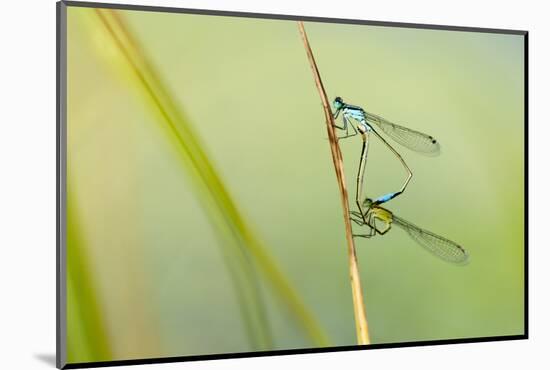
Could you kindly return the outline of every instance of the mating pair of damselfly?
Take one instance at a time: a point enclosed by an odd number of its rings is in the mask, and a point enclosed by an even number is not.
[[[437,155],[440,150],[440,145],[434,137],[393,123],[379,116],[367,112],[360,107],[345,103],[339,96],[333,101],[334,119],[342,115],[343,126],[335,126],[345,132],[345,136],[339,136],[339,140],[360,134],[363,142],[356,182],[356,196],[355,200],[359,211],[352,211],[350,217],[356,224],[370,228],[368,234],[357,234],[353,236],[366,237],[371,237],[377,234],[383,235],[391,229],[393,223],[406,231],[412,239],[435,255],[447,261],[457,263],[465,263],[468,258],[468,254],[461,246],[454,242],[419,227],[407,221],[396,216],[390,211],[379,205],[385,203],[403,193],[407,187],[412,177],[412,172],[402,157],[374,128],[373,123],[395,141],[409,149],[429,155]],[[401,162],[407,173],[407,177],[399,190],[379,197],[373,200],[369,198],[362,199],[366,160],[367,156],[370,135],[371,133],[380,139]],[[350,127],[354,133],[349,133]]]

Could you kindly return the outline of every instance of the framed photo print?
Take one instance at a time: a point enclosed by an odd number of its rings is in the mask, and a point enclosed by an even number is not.
[[[527,338],[527,31],[519,31],[155,7],[64,1],[58,3],[58,167],[57,366],[67,368],[365,349]]]

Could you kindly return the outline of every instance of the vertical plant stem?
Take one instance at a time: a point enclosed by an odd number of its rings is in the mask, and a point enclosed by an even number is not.
[[[343,160],[342,154],[340,150],[334,126],[335,126],[334,119],[330,108],[329,103],[313,53],[302,21],[298,21],[298,25],[303,42],[314,77],[316,86],[321,99],[326,121],[327,130],[334,167],[340,192],[340,196],[342,205],[348,251],[348,258],[351,288],[352,292],[357,340],[359,344],[370,344],[368,328],[358,265],[349,212],[348,194],[346,185]]]

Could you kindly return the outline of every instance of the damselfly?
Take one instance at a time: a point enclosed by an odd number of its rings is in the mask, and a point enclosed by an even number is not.
[[[365,213],[361,203],[363,187],[365,166],[368,149],[369,137],[368,135],[372,132],[382,141],[401,162],[407,172],[407,177],[400,190],[382,196],[372,201],[375,206],[386,202],[394,198],[404,192],[412,177],[412,172],[401,156],[373,127],[373,123],[376,125],[390,137],[400,144],[412,150],[430,155],[437,155],[440,149],[440,145],[434,137],[390,122],[379,116],[367,112],[360,107],[345,103],[341,97],[336,97],[332,104],[335,111],[333,114],[335,120],[342,113],[343,126],[336,126],[338,129],[346,131],[346,135],[338,138],[341,139],[357,135],[358,133],[361,135],[363,142],[358,172],[357,176],[356,203],[362,215],[363,221],[366,222]],[[354,133],[349,135],[349,127],[351,127]]]
[[[364,218],[358,211],[351,211],[351,220],[361,226],[369,226],[369,234],[354,234],[354,236],[368,238],[378,234],[383,235],[391,229],[392,225],[396,225],[408,233],[411,238],[434,255],[446,261],[461,264],[465,264],[468,260],[468,254],[465,249],[458,244],[450,240],[419,227],[395,215],[387,209],[375,204],[372,200],[367,198],[362,204],[367,210]]]

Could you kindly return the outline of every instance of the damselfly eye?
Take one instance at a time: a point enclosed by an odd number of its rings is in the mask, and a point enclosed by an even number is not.
[[[368,208],[369,207],[370,207],[373,203],[372,199],[368,198],[366,198],[363,202],[363,206]]]

